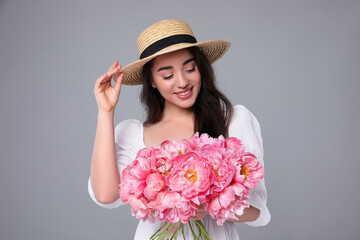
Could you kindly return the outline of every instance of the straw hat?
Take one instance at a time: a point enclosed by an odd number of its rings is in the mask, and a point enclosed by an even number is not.
[[[197,42],[197,41],[193,32],[188,24],[179,20],[164,20],[150,26],[140,34],[137,40],[137,44],[140,60],[134,62],[122,68],[118,73],[114,75],[113,80],[117,77],[120,72],[124,72],[122,83],[126,85],[137,85],[142,84],[142,71],[144,64],[151,60],[157,56],[167,53],[186,48],[196,46],[200,48],[207,57],[211,63],[213,63],[224,55],[231,45],[230,42],[222,39]]]

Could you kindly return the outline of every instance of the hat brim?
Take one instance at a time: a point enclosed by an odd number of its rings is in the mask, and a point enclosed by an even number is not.
[[[161,50],[152,55],[140,60],[134,62],[124,67],[117,73],[113,77],[114,80],[122,71],[124,74],[122,81],[122,84],[129,85],[138,85],[143,83],[142,72],[143,66],[148,62],[158,56],[164,54],[168,53],[187,48],[196,46],[200,48],[207,57],[211,63],[212,63],[221,58],[227,51],[230,48],[231,44],[230,42],[222,39],[215,40],[210,40],[197,43],[181,43],[172,45]]]

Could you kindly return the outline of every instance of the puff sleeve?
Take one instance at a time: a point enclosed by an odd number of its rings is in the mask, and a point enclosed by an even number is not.
[[[140,147],[139,140],[140,135],[141,137],[141,123],[137,120],[133,119],[129,119],[123,121],[116,125],[114,132],[115,142],[116,159],[120,177],[121,180],[121,174],[124,169],[134,160],[138,151]],[[116,208],[125,204],[120,198],[112,203],[105,204],[101,203],[95,198],[93,190],[91,183],[90,177],[89,176],[88,185],[88,192],[92,200],[97,204],[102,207],[110,209],[112,208]]]
[[[257,158],[264,168],[264,173],[265,171],[263,156],[263,143],[262,141],[260,125],[257,119],[245,106],[241,105],[237,105],[232,109],[234,109],[233,116],[230,123],[229,130],[229,137],[236,137],[240,139],[245,147],[246,151],[253,153]],[[260,213],[259,217],[255,221],[249,222],[244,223],[251,226],[264,226],[269,223],[271,218],[270,213],[267,207],[267,193],[265,185],[265,179],[263,178],[257,185],[255,188],[250,190],[251,196],[249,200],[249,204],[259,209]]]

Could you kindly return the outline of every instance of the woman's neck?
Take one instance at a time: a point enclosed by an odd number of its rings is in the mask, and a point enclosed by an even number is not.
[[[175,121],[173,120],[180,121],[187,120],[191,119],[193,122],[195,115],[194,117],[194,112],[193,107],[191,108],[182,108],[178,106],[165,102],[165,104],[163,112],[161,121]]]

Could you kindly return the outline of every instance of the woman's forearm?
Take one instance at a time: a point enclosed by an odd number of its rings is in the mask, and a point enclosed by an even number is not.
[[[120,178],[116,161],[115,149],[114,130],[114,112],[102,112],[98,111],[98,119],[94,144],[91,166],[91,182],[93,189],[95,197],[99,202],[104,203],[110,203],[114,201],[119,198],[118,191],[120,180]]]
[[[260,210],[259,209],[252,206],[248,207],[250,208],[245,208],[243,214],[239,216],[240,215],[236,215],[236,217],[239,219],[230,219],[227,221],[236,222],[249,222],[254,221],[258,218],[260,214]]]

